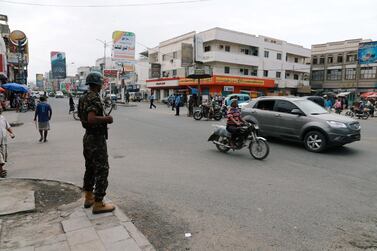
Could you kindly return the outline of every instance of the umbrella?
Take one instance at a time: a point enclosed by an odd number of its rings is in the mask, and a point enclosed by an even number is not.
[[[17,92],[26,93],[30,90],[29,89],[26,85],[22,85],[17,83],[8,83],[1,86],[3,87],[3,88],[8,90]]]
[[[0,88],[0,93],[5,92],[5,89],[1,87]]]

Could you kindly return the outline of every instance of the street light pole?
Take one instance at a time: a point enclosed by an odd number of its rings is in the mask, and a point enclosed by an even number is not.
[[[104,40],[96,39],[98,41],[102,43],[104,47],[104,54],[103,61],[104,59],[103,66],[103,72],[104,74],[104,70],[106,69],[106,50],[107,46],[108,46],[113,42],[109,41],[111,42],[106,42],[106,40],[102,41]],[[109,84],[110,95],[111,97],[111,92],[112,90],[111,85],[111,81]]]

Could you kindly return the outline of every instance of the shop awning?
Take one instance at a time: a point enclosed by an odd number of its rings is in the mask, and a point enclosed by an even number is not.
[[[337,97],[343,97],[347,96],[352,92],[342,92],[338,94],[337,93]]]

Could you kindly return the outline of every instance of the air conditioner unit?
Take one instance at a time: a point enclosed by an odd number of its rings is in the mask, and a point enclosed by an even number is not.
[[[219,45],[219,48],[222,49],[224,48],[224,45]]]

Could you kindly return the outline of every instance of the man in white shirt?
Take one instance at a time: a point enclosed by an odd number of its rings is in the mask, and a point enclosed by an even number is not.
[[[3,169],[4,166],[7,161],[7,133],[8,131],[12,139],[15,137],[9,123],[8,122],[2,114],[1,116],[2,110],[2,108],[0,108],[0,178],[5,178],[7,175],[7,170]]]

